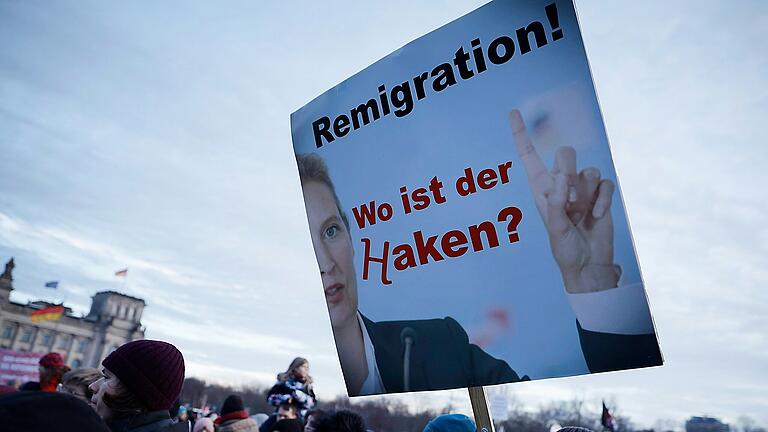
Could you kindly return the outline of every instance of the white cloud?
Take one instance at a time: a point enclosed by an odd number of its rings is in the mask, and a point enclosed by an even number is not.
[[[61,3],[52,9],[19,2],[0,4],[0,35],[16,42],[0,47],[0,141],[0,252],[18,257],[15,299],[66,295],[77,311],[86,312],[89,294],[102,289],[121,289],[147,299],[148,334],[176,339],[189,355],[189,370],[200,377],[227,382],[270,382],[295,354],[309,357],[325,397],[344,391],[307,233],[290,145],[288,114],[306,101],[409,40],[474,8],[470,4],[345,6],[335,18],[339,31],[327,31],[316,17],[327,6],[239,5],[215,12],[229,25],[226,32],[198,25],[209,14],[202,5],[180,15],[173,5],[158,5],[151,15],[140,5],[104,6]],[[766,424],[766,328],[768,233],[762,218],[768,211],[763,185],[768,183],[766,137],[768,57],[760,44],[768,34],[768,12],[762,1],[735,5],[713,2],[581,2],[577,6],[647,287],[667,362],[663,368],[505,386],[529,409],[557,398],[614,396],[624,411],[648,427],[659,416],[677,421],[703,411],[733,419],[746,412]],[[453,404],[468,413],[468,399],[463,391],[397,396],[411,406]],[[44,291],[42,281],[61,278],[60,291]],[[328,46],[346,46],[346,51],[329,63]],[[130,268],[126,285],[112,276],[115,269]],[[387,24],[397,16],[399,31],[393,34]],[[413,13],[396,14],[405,6]]]

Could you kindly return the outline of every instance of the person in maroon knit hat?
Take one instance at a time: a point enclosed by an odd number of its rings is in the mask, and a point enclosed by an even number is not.
[[[184,424],[174,424],[168,412],[180,394],[184,380],[185,368],[182,353],[173,345],[162,341],[146,340],[138,340],[122,345],[106,357],[102,363],[102,377],[88,387],[93,393],[91,403],[96,411],[105,421],[113,432],[151,432],[184,430],[188,432]]]

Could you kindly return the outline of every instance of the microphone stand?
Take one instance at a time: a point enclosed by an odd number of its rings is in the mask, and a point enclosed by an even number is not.
[[[410,389],[410,355],[413,342],[412,337],[406,337],[405,340],[404,366],[404,371],[403,375],[404,383],[404,391],[409,393]]]
[[[495,432],[494,426],[492,420],[485,388],[481,386],[477,386],[468,388],[469,395],[478,432]],[[416,331],[410,327],[406,327],[401,331],[400,338],[404,348],[403,357],[403,388],[405,392],[411,391],[410,380],[410,364],[412,348],[417,339]]]
[[[401,332],[400,336],[401,342],[404,346],[403,361],[403,385],[404,391],[409,392],[411,388],[410,383],[410,364],[412,347],[416,342],[416,333],[414,329],[410,327],[405,327]]]

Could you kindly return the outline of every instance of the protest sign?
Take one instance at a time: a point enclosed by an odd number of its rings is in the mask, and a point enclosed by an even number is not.
[[[662,361],[573,5],[570,1],[495,1],[406,45],[313,100],[291,116],[292,135],[312,238],[347,390],[351,396],[476,386],[657,365]]]
[[[4,349],[0,349],[0,384],[6,385],[10,384],[19,385],[26,382],[38,380],[38,364],[43,354],[38,353],[20,352]]]

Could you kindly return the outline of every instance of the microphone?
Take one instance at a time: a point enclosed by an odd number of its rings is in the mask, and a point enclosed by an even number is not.
[[[401,331],[400,338],[401,342],[404,346],[403,363],[403,377],[404,391],[410,391],[410,359],[412,346],[416,344],[416,331],[411,327],[406,327]]]

